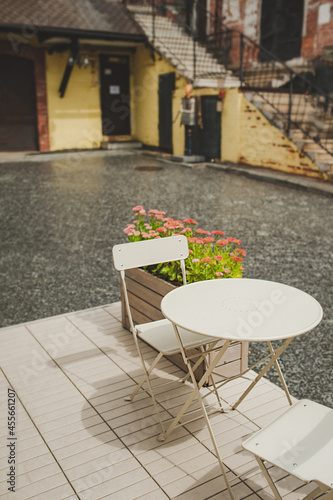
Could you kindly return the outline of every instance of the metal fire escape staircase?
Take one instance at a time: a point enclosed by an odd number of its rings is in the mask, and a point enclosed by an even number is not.
[[[127,5],[135,19],[141,26],[153,48],[169,61],[177,70],[183,76],[197,87],[239,87],[249,101],[276,127],[295,143],[301,153],[310,157],[323,173],[323,177],[333,180],[333,101],[332,94],[321,87],[315,77],[315,67],[305,73],[304,67],[294,68],[279,60],[272,54],[238,30],[230,29],[219,19],[205,12],[196,11],[196,18],[204,16],[206,26],[210,26],[211,33],[199,38],[197,30],[186,25],[182,11],[175,10],[175,4],[168,5],[163,0],[149,0],[149,4],[143,5],[141,0],[140,4]],[[333,74],[333,63],[331,69]]]

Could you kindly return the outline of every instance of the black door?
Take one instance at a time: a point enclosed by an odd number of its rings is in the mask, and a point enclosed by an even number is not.
[[[0,150],[5,151],[13,151],[38,150],[38,141],[34,68],[33,61],[26,59],[12,56],[0,55]]]
[[[303,16],[304,0],[262,0],[261,23],[260,29],[261,31],[261,37],[260,44],[279,59],[285,61],[300,56],[301,51]],[[262,51],[260,55],[260,60],[265,61],[270,60],[270,57]]]
[[[168,73],[159,75],[159,148],[164,151],[171,153],[173,148],[172,141],[172,94],[175,87],[175,73]]]
[[[129,59],[125,56],[117,56],[101,55],[100,60],[101,103],[102,115],[102,123],[103,135],[130,135],[131,131],[130,126],[130,95],[129,72]]]
[[[203,96],[201,99],[201,107],[203,128],[201,132],[201,153],[205,158],[206,162],[212,159],[220,159],[221,137],[221,100],[216,96]]]

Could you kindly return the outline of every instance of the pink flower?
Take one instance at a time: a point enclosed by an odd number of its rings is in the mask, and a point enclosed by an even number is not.
[[[177,225],[173,223],[169,222],[167,222],[163,225],[168,229],[173,229],[171,230],[177,229]]]
[[[144,209],[143,208],[143,207],[139,205],[135,207],[131,210],[136,212]]]
[[[164,227],[160,227],[155,230],[159,233],[166,233],[167,231],[166,227],[162,226]]]
[[[224,274],[221,272],[216,272],[215,275],[218,277],[220,277]]]
[[[221,236],[225,234],[223,231],[218,230],[214,230],[213,232],[212,230],[212,234],[221,235]]]
[[[201,228],[195,230],[195,232],[199,234],[208,234],[208,236],[209,236],[212,234],[208,231],[203,230],[205,229],[199,229]]]
[[[196,243],[196,238],[192,238],[188,237],[187,239],[189,243]]]
[[[140,236],[141,232],[140,234],[140,231],[135,231],[133,232],[134,236]]]
[[[246,251],[243,249],[237,248],[235,251],[239,254],[245,256],[246,256]]]
[[[193,224],[197,225],[199,223],[194,220],[190,218],[187,219],[183,219],[183,223],[184,222],[187,224]]]
[[[139,212],[140,215],[146,215],[146,213],[144,209],[141,209]]]
[[[216,254],[215,259],[220,262],[221,260],[222,262],[222,256],[221,255],[217,255]]]
[[[133,235],[133,232],[131,228],[126,228],[122,231],[129,236]]]
[[[227,240],[229,242],[235,243],[235,244],[239,245],[241,244],[241,240],[236,239],[232,237],[228,237]]]
[[[201,238],[195,238],[195,243],[199,244],[203,244],[204,242],[205,241]]]
[[[200,262],[200,259],[196,258],[194,259],[192,259],[192,263],[196,263]]]
[[[210,262],[212,259],[210,257],[206,257],[202,259],[201,258],[201,262]]]
[[[135,228],[135,224],[127,224],[127,227],[130,228],[134,229]]]
[[[231,271],[229,269],[225,269],[224,272],[225,273],[229,274]]]
[[[145,232],[142,232],[142,237],[146,239],[149,238],[149,234]]]
[[[199,228],[199,229],[196,230],[196,233],[200,234],[211,235],[211,233],[205,230]]]
[[[228,239],[221,240],[221,239],[217,241],[216,244],[216,245],[220,247],[225,245],[229,243]]]
[[[204,242],[205,244],[208,243],[214,242],[214,237],[206,237],[205,239],[204,237]]]

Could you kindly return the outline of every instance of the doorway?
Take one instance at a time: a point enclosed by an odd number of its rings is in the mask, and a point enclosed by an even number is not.
[[[268,51],[282,61],[286,61],[300,56],[301,51],[304,4],[304,0],[262,0],[261,20],[260,29],[260,44]],[[259,58],[263,62],[272,59],[269,55],[262,51]]]
[[[130,92],[129,69],[129,58],[126,56],[121,56],[101,55],[100,60],[101,103],[102,119],[102,125],[103,135],[109,136],[112,135],[130,135],[131,131],[130,120]]]
[[[221,142],[221,117],[222,101],[216,96],[201,96],[201,107],[203,128],[201,132],[201,153],[205,158],[206,161],[214,160],[220,158]]]
[[[175,73],[173,72],[159,75],[159,91],[158,89],[159,97],[159,147],[161,151],[172,153],[173,149],[172,134],[172,101],[173,91],[175,88]]]
[[[0,55],[0,151],[34,151],[38,150],[37,115],[36,108],[36,98],[34,68],[34,64],[32,60],[14,56],[4,55]]]

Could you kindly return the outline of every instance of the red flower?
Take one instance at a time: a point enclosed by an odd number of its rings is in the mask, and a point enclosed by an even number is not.
[[[246,256],[246,251],[243,249],[237,248],[235,251],[239,254],[243,256]]]
[[[204,237],[204,241],[205,245],[206,243],[210,243],[214,242],[214,237],[209,237],[209,236],[205,238]]]
[[[198,244],[203,244],[204,242],[205,241],[201,238],[195,238],[195,242]]]
[[[201,262],[210,262],[212,259],[210,257],[206,257],[202,259],[201,258]]]
[[[220,255],[216,255],[215,258],[215,260],[220,261],[218,262],[222,261],[222,256]]]
[[[225,234],[223,231],[218,230],[214,230],[213,232],[212,230],[212,234],[221,235],[221,236]]]

